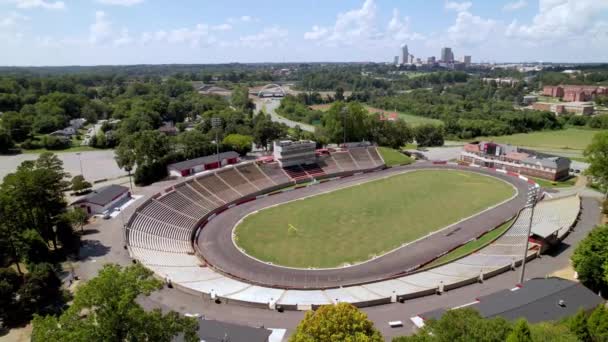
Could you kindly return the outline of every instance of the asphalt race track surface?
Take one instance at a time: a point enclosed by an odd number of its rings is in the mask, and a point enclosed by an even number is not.
[[[311,289],[333,288],[343,286],[368,283],[404,275],[421,265],[501,224],[516,215],[525,205],[529,184],[515,177],[481,168],[472,168],[453,165],[434,165],[430,163],[417,163],[412,165],[391,168],[377,172],[354,176],[315,185],[263,198],[234,207],[223,212],[204,226],[196,243],[205,262],[219,272],[231,277],[254,284],[280,288]],[[232,233],[234,226],[246,215],[269,206],[396,174],[420,169],[446,169],[463,170],[492,176],[512,184],[518,191],[517,195],[507,202],[453,225],[438,233],[429,236],[367,262],[347,267],[331,269],[296,269],[277,266],[258,261],[244,254],[233,244]],[[437,208],[437,210],[449,210],[449,208]]]

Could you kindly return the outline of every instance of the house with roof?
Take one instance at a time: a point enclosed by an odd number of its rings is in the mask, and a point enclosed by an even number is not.
[[[227,165],[239,163],[239,154],[234,151],[229,151],[220,153],[198,158],[170,164],[167,167],[168,172],[171,176],[184,177],[208,170],[215,169]]]
[[[92,192],[81,198],[71,203],[70,206],[78,208],[81,208],[90,216],[101,214],[107,210],[111,210],[119,206],[127,201],[131,198],[131,194],[129,188],[115,184],[111,184],[92,191]]]

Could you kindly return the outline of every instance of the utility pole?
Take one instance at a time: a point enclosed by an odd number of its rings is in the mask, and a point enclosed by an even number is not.
[[[80,169],[80,174],[84,177],[82,164],[81,157],[81,153],[79,152],[75,154],[78,156]]]
[[[525,270],[527,254],[529,246],[529,239],[531,232],[533,222],[533,218],[536,202],[537,204],[537,192],[539,188],[535,188],[528,196],[527,202],[526,204],[526,208],[530,208],[531,212],[530,213],[528,228],[524,245],[523,255],[520,277],[519,282],[520,286],[524,282]]]
[[[219,128],[221,128],[222,124],[222,119],[218,117],[214,117],[212,118],[211,119],[211,124],[212,126],[215,130],[216,153],[218,165],[217,167],[220,168],[221,166],[221,161],[219,151]]]
[[[343,143],[346,144],[346,119],[347,111],[346,107],[343,107],[341,110],[342,117],[343,121]]]

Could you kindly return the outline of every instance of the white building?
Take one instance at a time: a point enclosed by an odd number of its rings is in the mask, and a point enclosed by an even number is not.
[[[82,198],[76,201],[71,204],[72,207],[82,208],[89,216],[100,214],[107,210],[111,210],[116,207],[118,207],[123,203],[130,199],[131,195],[128,188],[120,185],[114,184],[102,187],[93,191]]]
[[[316,148],[316,143],[309,140],[296,141],[286,140],[281,141],[274,141],[273,146],[273,158],[283,167],[301,164],[310,164],[316,162],[316,156],[315,152]]]

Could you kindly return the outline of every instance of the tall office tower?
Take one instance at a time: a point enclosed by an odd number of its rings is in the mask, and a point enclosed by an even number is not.
[[[450,47],[445,47],[441,49],[441,61],[446,63],[450,63],[454,61],[453,53]]]
[[[464,62],[466,66],[470,66],[471,62],[471,57],[470,55],[468,56],[464,56]]]
[[[409,54],[408,47],[407,45],[403,45],[402,48],[402,62],[403,64],[407,64],[409,59]]]
[[[395,56],[394,59],[394,65],[398,65],[399,63],[399,56]]]
[[[414,55],[410,55],[409,58],[409,62],[410,64],[414,64]]]
[[[430,56],[432,57],[428,57],[427,60],[427,64],[435,64],[436,60],[435,56]]]

